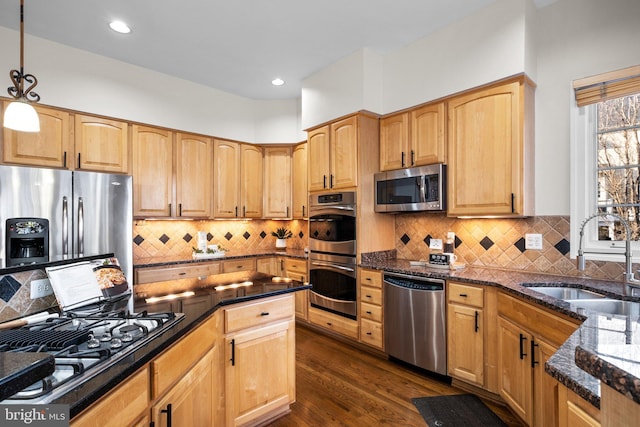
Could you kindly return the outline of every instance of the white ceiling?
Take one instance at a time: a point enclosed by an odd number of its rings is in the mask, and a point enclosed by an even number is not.
[[[25,33],[167,74],[252,99],[287,99],[299,97],[302,80],[330,64],[364,47],[383,53],[398,49],[490,4],[496,0],[176,0],[25,0]],[[0,26],[19,30],[19,0],[0,0]],[[123,20],[133,29],[129,35],[115,34],[106,24],[113,19]],[[275,87],[270,83],[276,76],[286,80],[285,86]],[[534,0],[539,7],[557,0]],[[38,74],[25,63],[26,71]]]

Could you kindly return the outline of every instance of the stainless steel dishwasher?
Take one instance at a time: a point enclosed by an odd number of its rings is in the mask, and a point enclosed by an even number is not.
[[[384,273],[384,325],[385,351],[392,357],[430,371],[445,375],[447,371],[445,292],[445,280],[391,273]]]

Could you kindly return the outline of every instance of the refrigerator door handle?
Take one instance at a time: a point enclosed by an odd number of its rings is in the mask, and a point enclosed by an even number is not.
[[[63,259],[67,258],[69,254],[68,245],[68,200],[66,196],[63,196],[62,203],[62,251]]]
[[[77,244],[78,246],[77,255],[80,257],[84,256],[84,213],[83,198],[79,196],[78,201],[78,240]]]

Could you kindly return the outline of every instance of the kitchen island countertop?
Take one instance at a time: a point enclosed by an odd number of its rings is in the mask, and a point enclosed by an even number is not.
[[[421,266],[412,266],[408,260],[394,259],[368,259],[361,262],[361,267],[398,273],[440,278],[497,287],[502,290],[583,322],[578,328],[548,361],[545,366],[546,372],[596,407],[600,408],[600,391],[601,381],[640,404],[640,320],[638,316],[606,315],[577,308],[564,301],[530,290],[529,286],[568,286],[592,290],[611,298],[636,301],[640,299],[625,295],[621,282],[592,279],[574,276],[562,276],[480,267],[467,267],[460,270],[445,270]]]

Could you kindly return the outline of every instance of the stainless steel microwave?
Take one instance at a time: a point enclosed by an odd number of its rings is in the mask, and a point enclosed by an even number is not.
[[[444,211],[446,207],[446,165],[440,164],[435,164],[419,167],[375,173],[375,211],[392,213],[416,211]]]

